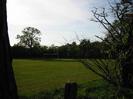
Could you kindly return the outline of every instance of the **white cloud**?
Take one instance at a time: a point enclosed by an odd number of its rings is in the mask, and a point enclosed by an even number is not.
[[[57,42],[63,42],[64,40],[61,35],[62,35],[67,38],[71,38],[68,40],[72,39],[74,32],[91,32],[96,26],[89,24],[88,18],[89,18],[91,14],[89,12],[89,6],[95,2],[92,0],[8,0],[7,4],[8,18],[9,34],[11,42],[11,46],[12,45],[17,42],[15,37],[16,37],[17,34],[21,33],[22,29],[26,27],[27,26],[32,26],[37,28],[40,29],[43,35],[42,42],[43,43],[47,45]],[[89,35],[91,38],[93,34],[90,33]],[[94,28],[89,28],[89,26],[92,27],[94,26]]]
[[[43,24],[50,25],[66,24],[77,21],[86,21],[86,20],[88,17],[88,13],[85,12],[87,11],[80,8],[82,7],[86,4],[87,0],[68,0],[9,0],[8,3],[8,15],[9,15],[8,19],[10,23],[19,24]],[[81,3],[82,2],[84,3]]]

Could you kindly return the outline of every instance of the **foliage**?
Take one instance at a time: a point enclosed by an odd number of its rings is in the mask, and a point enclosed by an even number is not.
[[[94,80],[92,81],[91,81],[81,84],[78,85],[78,90],[77,99],[131,99],[133,98],[132,94],[133,94],[132,90],[123,89],[123,90],[118,96],[117,93],[116,88],[109,85],[109,84],[102,80]],[[33,95],[29,96],[20,96],[20,99],[64,99],[64,88],[57,88],[59,89],[55,89],[50,91],[43,91]],[[126,96],[123,95],[127,94],[126,95]]]
[[[91,42],[88,40],[85,39],[81,40],[80,44],[76,44],[76,42],[73,42],[73,43],[60,46],[56,46],[52,45],[50,47],[44,46],[37,46],[30,49],[22,46],[14,45],[12,48],[12,53],[14,58],[77,58],[75,59],[84,58],[104,58],[104,57],[106,54],[101,51],[104,49],[106,49],[105,44],[102,42]]]
[[[78,99],[91,99],[89,98],[94,99],[131,99],[133,98],[132,94],[133,96],[133,91],[129,89],[121,89],[121,92],[118,92],[118,89],[115,87],[106,82],[107,81],[101,80],[92,80],[94,81],[90,81],[86,83],[79,85],[79,90],[78,95],[80,98]]]
[[[99,22],[107,31],[107,33],[106,38],[97,37],[101,39],[103,42],[108,48],[107,50],[103,50],[104,53],[107,53],[107,56],[104,58],[107,60],[96,60],[98,59],[93,60],[93,64],[87,61],[82,60],[82,63],[95,73],[107,81],[111,84],[115,86],[120,89],[124,87],[125,88],[132,88],[133,84],[132,85],[133,73],[133,69],[132,67],[133,63],[132,58],[133,60],[133,49],[132,45],[133,39],[133,26],[132,24],[133,20],[131,20],[132,18],[127,17],[128,6],[118,3],[117,2],[116,6],[110,5],[112,11],[112,15],[114,15],[114,22],[110,21],[108,13],[106,13],[106,9],[104,7],[103,9],[101,13],[100,14],[97,10],[99,9],[96,9],[93,11],[92,12],[95,19],[92,21]],[[112,63],[112,59],[114,59],[113,61]],[[110,60],[108,60],[106,59],[110,59]],[[110,12],[109,14],[111,14]],[[110,63],[111,62],[111,63],[111,66]],[[94,64],[96,65],[93,65]],[[98,68],[95,68],[96,67]]]
[[[17,39],[19,39],[20,40],[18,44],[16,45],[21,46],[28,48],[30,48],[30,49],[36,46],[39,46],[40,44],[41,37],[40,39],[39,35],[41,34],[39,30],[33,27],[27,27],[21,32],[24,34],[20,35],[17,35]]]
[[[63,88],[59,88],[61,89],[55,89],[51,91],[44,91],[34,95],[28,96],[19,96],[19,99],[64,99],[64,92]]]

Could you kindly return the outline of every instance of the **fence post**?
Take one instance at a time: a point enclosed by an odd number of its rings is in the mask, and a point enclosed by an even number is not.
[[[78,87],[77,89],[77,83],[67,83],[66,82],[65,87],[64,99],[76,99],[77,97],[77,91]]]

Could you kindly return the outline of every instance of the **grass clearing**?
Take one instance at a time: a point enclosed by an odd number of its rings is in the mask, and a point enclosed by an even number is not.
[[[21,59],[14,59],[13,64],[16,80],[17,81],[18,91],[20,95],[31,95],[36,94],[43,91],[52,90],[58,88],[63,88],[65,83],[70,81],[72,82],[76,82],[79,84],[85,83],[85,82],[98,79],[98,77],[90,71],[84,67],[81,63],[75,60],[39,60]]]

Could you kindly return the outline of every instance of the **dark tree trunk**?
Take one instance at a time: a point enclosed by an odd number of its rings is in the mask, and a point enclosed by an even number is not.
[[[0,0],[0,99],[18,99],[17,92],[17,88],[14,76],[12,65],[12,60],[9,41],[8,35],[7,20],[6,4],[6,0]]]

